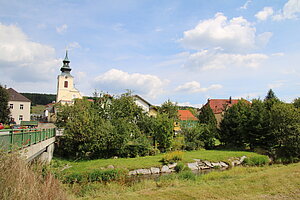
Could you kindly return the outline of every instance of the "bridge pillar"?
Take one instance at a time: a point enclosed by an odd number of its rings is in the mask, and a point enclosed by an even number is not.
[[[41,154],[39,158],[39,160],[45,163],[49,164],[51,161],[53,157],[54,147],[54,143],[50,144],[48,147],[47,145],[46,151]]]

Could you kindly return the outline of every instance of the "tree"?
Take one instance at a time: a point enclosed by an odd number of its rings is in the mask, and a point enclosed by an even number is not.
[[[167,114],[168,118],[173,119],[175,121],[179,120],[178,119],[178,107],[176,103],[175,104],[173,103],[169,100],[167,100],[167,101],[163,103],[159,109],[159,113],[163,113]]]
[[[278,99],[272,89],[269,89],[269,90],[266,97],[265,96],[265,100],[276,99]]]
[[[247,127],[248,120],[250,112],[250,105],[247,101],[242,99],[236,104],[231,107],[225,111],[224,117],[220,124],[220,141],[226,145],[229,146],[237,148],[243,148],[246,146],[247,136],[247,131],[245,127]]]
[[[294,107],[299,108],[300,108],[300,97],[299,97],[297,98],[293,101],[293,103]]]
[[[278,103],[273,106],[271,111],[271,115],[272,123],[271,125],[272,131],[276,138],[276,145],[274,145],[275,152],[277,157],[283,157],[292,160],[295,158],[300,160],[300,108],[295,108],[292,104]]]
[[[208,124],[216,127],[217,125],[217,121],[213,112],[211,108],[207,103],[206,105],[201,108],[198,116],[199,122],[204,124]]]
[[[255,99],[252,101],[250,113],[248,120],[247,127],[245,127],[247,131],[247,141],[249,144],[251,149],[257,148],[258,147],[263,149],[270,150],[271,148],[274,144],[275,140],[274,136],[271,131],[270,127],[271,121],[270,115],[271,113],[267,108],[264,102]]]
[[[276,103],[280,102],[280,101],[275,94],[272,89],[270,89],[267,94],[267,95],[264,100],[266,106],[268,110],[271,110],[272,106]]]
[[[5,123],[5,124],[9,122],[9,119],[10,111],[8,107],[9,95],[6,89],[4,88],[0,85],[0,121],[1,123]]]
[[[166,113],[159,113],[155,119],[155,130],[154,134],[155,138],[158,143],[158,147],[162,153],[163,152],[170,150],[171,148],[172,143],[173,139],[173,132],[174,120],[169,118],[169,115]]]

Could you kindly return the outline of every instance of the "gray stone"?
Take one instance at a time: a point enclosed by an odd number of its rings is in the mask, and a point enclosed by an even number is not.
[[[229,165],[224,162],[220,161],[219,164],[220,162],[221,167],[227,168],[228,166]]]
[[[169,167],[167,165],[163,165],[161,169],[161,173],[169,173],[170,171]]]
[[[210,163],[212,162],[206,161],[202,161],[206,164],[205,165],[212,168],[214,166]]]
[[[211,165],[214,167],[221,167],[220,163],[216,162],[218,163],[213,163],[212,161]]]
[[[177,163],[172,163],[174,164],[170,164],[168,165],[169,169],[175,168],[177,165]]]
[[[151,173],[150,169],[137,169],[136,171],[138,175],[147,175],[151,174]]]
[[[201,161],[197,162],[198,164],[198,166],[205,166],[205,163]]]
[[[134,171],[129,171],[128,175],[137,175],[137,174],[136,170],[132,170]]]
[[[107,168],[109,169],[113,169],[116,168],[112,165],[108,165]]]
[[[246,156],[242,156],[239,160],[240,163],[244,163],[242,162],[246,159],[244,158],[248,158]]]
[[[201,170],[212,169],[210,167],[206,166],[200,166],[199,169]]]
[[[198,170],[198,166],[197,162],[193,163],[187,163],[188,167],[192,170]]]
[[[159,174],[160,173],[160,169],[159,168],[151,167],[150,170],[152,174]]]
[[[202,161],[199,159],[193,159],[194,161],[198,162]]]

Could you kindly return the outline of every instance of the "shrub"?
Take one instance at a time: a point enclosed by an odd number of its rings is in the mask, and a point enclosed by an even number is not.
[[[183,171],[178,174],[178,178],[184,180],[191,180],[195,181],[196,179],[196,175],[191,171]]]
[[[83,174],[79,173],[71,173],[73,174],[69,174],[65,176],[63,182],[66,183],[71,184],[76,183],[80,183],[84,181],[85,177]]]
[[[183,152],[179,151],[173,151],[175,152],[170,152],[164,155],[161,161],[162,162],[165,164],[170,164],[174,163],[178,161],[181,161],[183,158]]]
[[[263,155],[258,155],[260,156],[255,156],[247,158],[245,158],[243,162],[245,165],[252,166],[260,166],[268,164],[270,161],[268,157]]]
[[[190,171],[190,168],[183,163],[179,163],[174,167],[176,168],[174,168],[177,173],[184,171]]]
[[[124,179],[127,173],[126,174],[126,170],[115,169],[111,169],[109,170],[94,170],[94,171],[89,173],[88,176],[88,180],[89,182],[93,182],[97,181],[98,182],[102,182],[115,181]]]

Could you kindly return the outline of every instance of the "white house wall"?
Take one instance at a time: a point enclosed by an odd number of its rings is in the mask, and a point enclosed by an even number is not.
[[[10,108],[11,117],[15,119],[14,120],[18,125],[19,123],[20,125],[21,121],[30,121],[30,112],[31,102],[12,101],[11,101],[9,101],[8,104],[9,108],[12,103],[13,107],[14,108]],[[20,115],[22,115],[23,120],[20,120]],[[23,105],[23,109],[20,109],[20,106]]]

